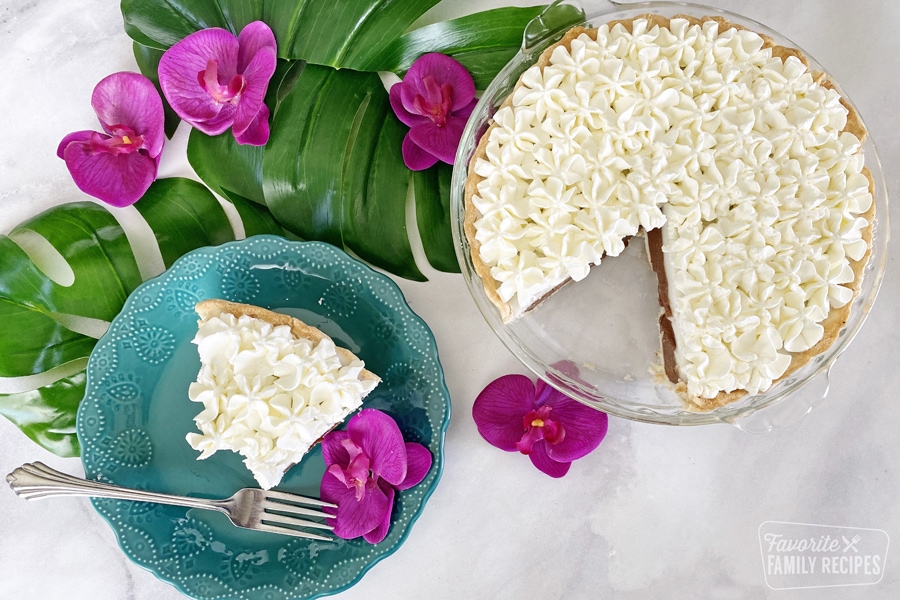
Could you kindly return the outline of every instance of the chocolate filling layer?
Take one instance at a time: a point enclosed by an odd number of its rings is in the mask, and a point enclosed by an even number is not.
[[[672,313],[668,292],[668,284],[664,262],[662,233],[662,229],[654,229],[646,232],[648,251],[651,265],[657,276],[657,284],[659,303],[662,308],[659,319],[663,365],[667,376],[672,383],[679,383],[679,375],[675,359],[675,351],[676,341],[671,321]]]

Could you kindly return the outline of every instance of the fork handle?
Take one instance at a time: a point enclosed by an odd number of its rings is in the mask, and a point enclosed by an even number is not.
[[[81,496],[149,502],[195,508],[216,510],[226,512],[222,501],[179,496],[126,488],[100,482],[83,479],[57,471],[40,462],[25,464],[11,472],[6,479],[11,488],[18,496],[28,500],[57,496]]]

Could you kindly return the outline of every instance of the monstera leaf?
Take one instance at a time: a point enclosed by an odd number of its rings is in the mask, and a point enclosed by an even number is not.
[[[0,395],[0,412],[18,426],[33,440],[60,456],[76,456],[80,453],[74,431],[76,409],[84,394],[84,367],[97,340],[77,326],[87,318],[95,322],[111,322],[142,278],[135,255],[121,226],[111,212],[96,204],[81,202],[57,206],[19,225],[6,236],[0,236],[0,331],[0,377],[23,377],[52,370],[63,377],[36,390]],[[158,179],[135,207],[154,233],[166,268],[183,254],[196,248],[236,239],[225,211],[209,190],[201,184],[184,178]],[[240,198],[234,204],[248,234],[285,232],[264,208]],[[25,240],[37,236],[54,249],[64,266],[52,271]],[[60,280],[59,271],[69,274],[67,280]],[[53,278],[44,271],[57,273]]]
[[[525,26],[545,7],[495,9],[409,30],[436,0],[355,0],[351,2],[316,0],[122,0],[126,30],[134,40],[143,72],[152,69],[152,58],[188,34],[207,27],[221,27],[237,33],[250,21],[263,20],[273,28],[278,45],[279,65],[265,101],[272,112],[270,142],[263,148],[239,147],[229,133],[212,138],[193,130],[187,152],[194,170],[214,191],[232,200],[240,198],[267,206],[276,220],[295,235],[333,243],[394,274],[414,280],[425,280],[415,261],[407,228],[406,205],[411,181],[416,210],[416,226],[430,266],[442,271],[459,272],[451,235],[449,205],[450,168],[442,163],[414,176],[402,163],[400,148],[406,130],[390,109],[387,91],[376,71],[391,71],[402,75],[417,57],[430,51],[454,55],[470,72],[482,90],[518,50]],[[580,11],[565,6],[562,19],[574,22],[584,17]]]
[[[137,42],[145,46],[161,49],[167,48],[194,31],[211,27],[225,28],[236,34],[248,23],[258,20],[264,21],[272,28],[277,40],[279,58],[304,59],[318,64],[341,68],[353,68],[367,56],[379,52],[407,31],[413,23],[440,0],[360,0],[337,2],[333,0],[174,0],[123,0],[121,4],[126,32]]]

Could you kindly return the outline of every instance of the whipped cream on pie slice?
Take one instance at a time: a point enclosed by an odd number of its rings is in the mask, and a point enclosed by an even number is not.
[[[314,444],[361,406],[363,399],[379,383],[379,378],[365,369],[364,362],[348,351],[336,346],[330,337],[294,318],[257,307],[208,299],[196,306],[201,318],[194,341],[197,346],[202,365],[196,379],[189,387],[189,399],[204,406],[194,420],[199,431],[187,434],[187,442],[201,453],[198,459],[206,459],[220,449],[241,453],[247,467],[264,490],[276,486],[288,468],[299,462]]]
[[[719,20],[649,16],[588,30],[576,28],[543,54],[538,64],[528,69],[494,117],[472,160],[467,188],[467,231],[477,271],[505,322],[519,317],[564,283],[583,279],[594,265],[620,254],[631,235],[660,228],[678,375],[684,396],[702,407],[739,394],[762,392],[821,348],[823,339],[834,340],[827,318],[848,305],[860,286],[862,266],[868,254],[874,205],[870,178],[861,153],[862,124],[823,75],[811,72],[797,51],[774,45],[770,39]]]

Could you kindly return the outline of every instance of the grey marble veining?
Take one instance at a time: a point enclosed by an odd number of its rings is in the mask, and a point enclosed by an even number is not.
[[[595,453],[576,463],[564,480],[552,480],[535,470],[525,457],[496,451],[479,437],[471,417],[472,402],[483,386],[499,375],[523,370],[484,323],[459,276],[436,274],[429,283],[399,282],[410,304],[434,330],[453,403],[443,478],[405,544],[339,597],[347,600],[377,598],[618,599],[891,599],[900,597],[900,555],[889,549],[882,581],[870,586],[783,591],[770,590],[764,577],[757,530],[764,521],[784,521],[879,529],[900,542],[900,435],[899,370],[900,276],[895,255],[900,237],[900,215],[894,215],[892,254],[878,302],[856,340],[833,368],[828,401],[794,427],[758,437],[729,427],[671,428],[611,419],[608,437]],[[49,206],[85,198],[74,186],[54,150],[68,131],[96,126],[88,101],[95,82],[113,71],[135,68],[117,2],[86,0],[1,1],[0,6],[0,61],[3,65],[0,108],[5,118],[0,153],[0,235]],[[182,594],[124,558],[107,526],[84,498],[24,502],[0,485],[0,597],[13,599],[122,600],[178,600]],[[784,33],[824,65],[856,103],[879,149],[890,193],[899,194],[900,132],[900,3],[878,0],[708,1],[715,6],[744,14]],[[26,461],[40,460],[71,473],[82,473],[79,460],[55,458],[36,446],[7,421],[0,418],[0,471],[4,474]],[[427,16],[446,18],[505,3],[501,0],[446,0]],[[180,131],[163,161],[162,176],[190,173],[183,161],[184,131]]]

